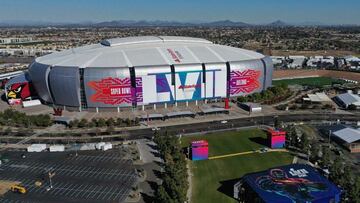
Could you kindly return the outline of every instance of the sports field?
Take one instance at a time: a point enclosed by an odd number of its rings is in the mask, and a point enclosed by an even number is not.
[[[344,82],[341,80],[335,79],[328,77],[310,77],[308,78],[301,78],[291,79],[277,80],[273,80],[273,85],[287,84],[288,85],[299,85],[316,86],[320,87],[318,86],[331,85],[333,82],[342,83]]]
[[[263,170],[272,167],[288,164],[292,162],[292,157],[290,154],[283,152],[269,152],[267,153],[255,153],[223,158],[214,160],[210,160],[191,162],[192,178],[192,202],[196,203],[221,202],[237,202],[232,197],[232,188],[234,181],[244,175],[244,174]],[[255,129],[251,130],[247,130],[217,133],[207,135],[186,137],[182,137],[182,145],[186,147],[191,140],[195,140],[206,139],[209,143],[209,156],[215,156],[255,150],[264,147],[266,135],[262,130]]]

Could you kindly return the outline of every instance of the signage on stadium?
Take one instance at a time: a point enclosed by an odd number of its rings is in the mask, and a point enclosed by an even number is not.
[[[105,104],[115,105],[122,104],[130,104],[134,101],[141,102],[142,100],[142,83],[141,78],[136,78],[136,84],[137,84],[136,88],[132,88],[130,78],[115,78],[109,77],[103,79],[99,81],[92,81],[88,82],[88,86],[95,90],[95,94],[90,96],[90,101],[95,102],[101,102]]]
[[[251,70],[253,69],[246,69],[248,70],[241,71],[239,70],[235,71],[231,71],[230,76],[229,86],[230,88],[230,95],[237,95],[241,93],[250,93],[254,91],[260,87],[260,83],[259,80],[261,73],[261,71]]]
[[[196,88],[201,88],[201,84],[195,84],[191,85],[181,85],[177,88],[179,89],[183,89]]]
[[[110,94],[113,95],[122,95],[131,94],[131,88],[128,87],[124,88],[118,87],[120,88],[111,88],[110,90]]]
[[[180,52],[172,50],[173,49],[167,49],[168,52],[172,58],[175,62],[179,63],[182,61],[179,59],[183,59],[183,57],[180,53]]]

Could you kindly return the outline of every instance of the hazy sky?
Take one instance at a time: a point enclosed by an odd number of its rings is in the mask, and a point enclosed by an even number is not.
[[[251,23],[262,23],[271,22],[279,19],[288,22],[321,22],[329,24],[360,24],[360,0],[246,0],[143,0],[0,0],[0,21],[17,20],[37,21],[70,22],[92,21],[96,22],[114,20],[164,20],[187,21],[213,21],[229,19],[235,21],[241,21]]]

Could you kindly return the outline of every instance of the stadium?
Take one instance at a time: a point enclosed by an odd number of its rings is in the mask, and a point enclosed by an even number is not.
[[[234,97],[262,91],[272,85],[272,75],[273,67],[271,59],[261,54],[252,51],[216,44],[206,40],[198,38],[167,36],[145,36],[143,37],[133,37],[109,39],[96,44],[70,49],[36,58],[30,65],[28,75],[27,80],[35,90],[37,96],[43,103],[53,105],[58,108],[73,108],[81,111],[85,109],[114,108],[143,106],[153,104],[178,104],[178,102],[220,99]],[[11,93],[11,86],[18,87],[19,79],[8,82],[6,90]],[[16,95],[12,91],[12,98]]]

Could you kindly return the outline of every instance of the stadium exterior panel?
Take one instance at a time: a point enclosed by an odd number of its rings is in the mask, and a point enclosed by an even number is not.
[[[227,98],[250,94],[256,92],[260,92],[271,86],[273,66],[271,59],[255,52],[232,47],[214,44],[207,40],[196,38],[163,36],[155,37],[137,37],[121,38],[106,40],[100,43],[63,51],[37,58],[29,67],[29,73],[33,84],[39,97],[45,102],[60,106],[83,108],[113,107],[131,107],[143,105],[222,98]]]

